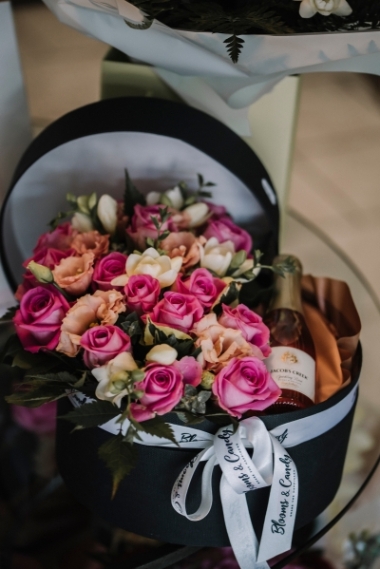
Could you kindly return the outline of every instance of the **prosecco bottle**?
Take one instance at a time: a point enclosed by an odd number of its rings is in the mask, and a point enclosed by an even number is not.
[[[264,320],[270,331],[271,354],[266,360],[267,367],[273,378],[283,392],[278,400],[267,410],[271,413],[278,413],[307,408],[313,405],[315,400],[315,372],[316,368],[314,343],[304,317],[301,299],[301,288],[302,266],[298,258],[288,255],[280,255],[273,262],[278,263],[288,259],[292,261],[293,271],[285,271],[284,276],[275,274],[274,294]]]

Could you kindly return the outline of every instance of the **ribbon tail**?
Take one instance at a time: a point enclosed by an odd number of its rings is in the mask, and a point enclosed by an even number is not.
[[[269,569],[268,563],[257,563],[257,555],[258,541],[255,533],[253,529],[245,494],[238,494],[233,491],[225,476],[222,475],[220,486],[220,494],[226,528],[234,554],[241,569]]]
[[[295,464],[287,450],[284,449],[275,437],[271,436],[274,456],[274,469],[272,485],[267,510],[265,518],[258,557],[260,561],[270,559],[291,549],[297,508],[298,496],[298,476]]]

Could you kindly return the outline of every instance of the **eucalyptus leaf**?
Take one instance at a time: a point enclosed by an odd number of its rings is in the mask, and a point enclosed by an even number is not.
[[[112,498],[114,498],[121,481],[127,476],[136,465],[138,457],[138,452],[136,446],[124,441],[123,435],[119,434],[118,435],[109,437],[111,438],[99,447],[98,452],[99,457],[104,461],[107,467],[111,472],[113,481],[112,490]]]

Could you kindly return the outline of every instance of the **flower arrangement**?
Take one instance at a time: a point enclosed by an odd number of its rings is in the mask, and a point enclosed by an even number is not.
[[[1,360],[23,369],[23,381],[7,401],[32,408],[80,392],[85,402],[63,417],[81,428],[99,426],[115,418],[120,425],[120,434],[100,447],[99,454],[113,472],[114,490],[133,465],[136,451],[133,441],[143,432],[176,441],[163,415],[174,411],[184,423],[197,423],[207,418],[221,424],[235,422],[247,413],[261,412],[277,400],[280,390],[265,367],[265,358],[270,354],[269,331],[258,314],[239,301],[239,293],[245,283],[254,279],[263,267],[259,250],[252,255],[252,237],[236,225],[223,207],[209,202],[211,184],[198,175],[199,189],[191,192],[183,182],[163,193],[151,192],[145,197],[135,188],[127,172],[124,201],[119,202],[107,195],[67,195],[70,211],[59,213],[51,223],[51,231],[40,236],[31,258],[24,263],[26,273],[15,295],[20,305],[10,311],[16,332],[8,339]],[[266,268],[279,272],[290,269],[283,264]],[[127,421],[129,427],[123,435],[122,426]]]
[[[240,35],[253,34],[284,35],[303,33],[321,33],[379,29],[380,15],[379,6],[376,0],[322,0],[269,0],[265,2],[258,0],[237,0],[233,1],[217,0],[211,1],[189,0],[131,0],[132,4],[140,10],[142,19],[141,23],[132,23],[126,20],[126,24],[135,29],[148,29],[155,19],[172,28],[197,32],[207,32],[231,34],[224,42],[233,62],[237,63],[245,41]]]

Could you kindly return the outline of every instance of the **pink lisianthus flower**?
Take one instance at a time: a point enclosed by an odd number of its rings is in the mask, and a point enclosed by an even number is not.
[[[232,241],[236,251],[244,250],[248,255],[252,249],[252,239],[248,232],[238,226],[227,216],[216,219],[212,219],[209,223],[203,235],[208,239],[214,237],[221,243],[227,241]]]
[[[39,407],[33,408],[23,407],[25,406],[11,405],[11,411],[12,417],[15,422],[24,429],[39,435],[51,434],[55,432],[56,424],[57,403],[55,401],[51,402],[45,403]]]
[[[83,358],[86,366],[90,369],[104,365],[121,353],[131,351],[131,341],[129,336],[122,330],[116,326],[109,325],[107,326],[95,326],[87,330],[82,336],[80,340],[80,344],[84,350]]]
[[[135,311],[140,315],[151,311],[156,305],[160,295],[161,289],[159,281],[150,275],[146,274],[142,275],[132,275],[129,279],[124,289],[127,301],[128,308],[133,311]]]
[[[113,289],[122,290],[122,287],[115,287],[111,285],[111,281],[115,278],[125,273],[125,271],[127,256],[118,252],[111,252],[96,263],[92,279],[92,286],[98,289],[105,291]]]
[[[227,366],[223,367],[216,376],[212,388],[213,394],[217,397],[218,405],[225,410],[231,415],[241,419],[243,414],[249,411],[262,411],[274,403],[281,394],[281,390],[270,375],[263,362],[257,358],[248,356],[240,359],[234,358],[229,362]]]
[[[60,225],[52,231],[42,234],[39,238],[36,246],[33,251],[35,256],[41,249],[51,248],[60,250],[65,251],[71,248],[71,244],[78,231],[74,229],[70,223],[67,222]]]
[[[232,328],[240,331],[245,339],[246,340],[259,348],[262,352],[264,357],[268,357],[271,352],[269,341],[270,334],[269,329],[263,322],[261,317],[243,304],[239,304],[236,308],[231,308],[223,303],[222,305],[223,311],[218,320],[220,324],[227,328]]]
[[[211,308],[211,307],[221,293],[226,287],[226,283],[222,280],[213,276],[207,269],[200,268],[194,271],[189,278],[178,277],[173,286],[173,289],[183,294],[190,294],[196,297],[203,306],[207,309]]]
[[[55,349],[58,344],[60,333],[60,329],[62,321],[69,309],[69,305],[65,298],[52,286],[38,286],[27,291],[21,299],[20,307],[17,311],[13,320],[17,334],[25,350],[36,353],[43,349],[51,350]]]
[[[181,330],[187,333],[193,328],[194,324],[203,317],[204,309],[199,301],[194,295],[169,291],[164,293],[162,300],[158,302],[149,316],[153,324],[159,324]]]
[[[132,216],[130,228],[126,230],[128,234],[140,250],[146,250],[146,239],[150,238],[154,240],[158,238],[158,232],[151,218],[154,217],[160,222],[160,210],[164,208],[164,206],[155,205],[151,206],[141,206],[140,204],[136,204],[134,208],[134,215]],[[168,230],[172,232],[178,230],[170,216],[169,219],[162,224],[160,231],[162,232]]]

